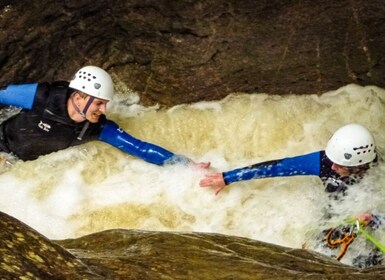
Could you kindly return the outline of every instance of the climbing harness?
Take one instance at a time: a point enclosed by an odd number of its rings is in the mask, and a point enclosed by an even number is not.
[[[363,226],[358,220],[354,218],[347,219],[347,221],[353,224],[347,226],[341,227],[331,228],[327,230],[324,240],[329,248],[334,249],[341,246],[340,252],[338,256],[337,255],[337,260],[341,260],[346,253],[349,246],[355,239],[358,233],[362,234],[379,249],[385,254],[385,246],[381,244],[378,240],[366,231]]]
[[[337,260],[341,260],[342,258],[346,253],[349,246],[354,240],[356,236],[356,234],[354,231],[354,227],[345,227],[341,229],[337,228],[332,228],[327,231],[324,242],[325,241],[327,243],[328,247],[334,249],[340,246],[341,246],[340,252],[338,256],[337,255]]]

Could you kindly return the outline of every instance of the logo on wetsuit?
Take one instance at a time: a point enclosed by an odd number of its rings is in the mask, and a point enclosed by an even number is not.
[[[39,128],[47,132],[49,132],[51,128],[52,127],[48,124],[44,123],[40,120],[39,124],[38,125]]]

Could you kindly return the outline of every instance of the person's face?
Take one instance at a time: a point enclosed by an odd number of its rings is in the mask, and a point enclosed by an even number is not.
[[[347,177],[351,175],[351,171],[348,167],[344,166],[334,163],[333,162],[331,169],[336,172],[336,173],[342,177]]]
[[[101,99],[97,98],[94,98],[93,102],[91,104],[88,109],[86,113],[86,118],[89,122],[93,123],[97,123],[98,122],[101,115],[106,113],[107,105],[108,101],[106,100]],[[87,96],[84,100],[84,101],[81,108],[82,110],[87,103],[91,96]]]

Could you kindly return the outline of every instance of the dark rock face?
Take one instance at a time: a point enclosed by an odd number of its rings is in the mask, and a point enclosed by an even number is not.
[[[156,232],[125,230],[111,230],[93,234],[71,240],[51,241],[18,220],[0,212],[0,271],[1,279],[185,279],[299,279],[382,279],[385,275],[385,270],[383,266],[374,267],[370,269],[363,270],[343,265],[332,259],[304,250],[292,249],[238,237],[215,234]]]
[[[384,86],[384,74],[385,24],[383,18],[385,6],[381,0],[269,1],[234,0],[192,1],[109,0],[93,1],[89,0],[69,1],[32,0],[28,1],[2,1],[0,5],[0,84],[69,79],[78,68],[87,64],[93,64],[103,67],[140,94],[143,104],[161,103],[169,106],[182,103],[219,99],[232,92],[285,94],[292,93],[300,94],[319,93],[338,88],[349,83]]]

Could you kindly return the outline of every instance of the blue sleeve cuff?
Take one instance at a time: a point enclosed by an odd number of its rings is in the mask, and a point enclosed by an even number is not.
[[[142,159],[148,162],[159,165],[167,164],[182,163],[189,161],[189,159],[185,157],[173,154],[173,153],[163,148],[153,144],[141,141],[133,137],[121,129],[117,124],[112,121],[108,120],[104,126],[99,136],[99,140],[108,143],[124,152]]]
[[[265,162],[242,168],[237,169],[223,173],[223,175],[226,185],[238,181],[256,179],[260,178],[275,177],[289,176],[304,175],[320,175],[321,160],[321,156],[320,152],[315,152],[310,154],[289,158],[287,158]]]
[[[8,85],[4,90],[0,90],[0,103],[2,104],[20,107],[26,109],[30,109],[32,108],[38,84],[34,82],[34,84],[11,85]]]

